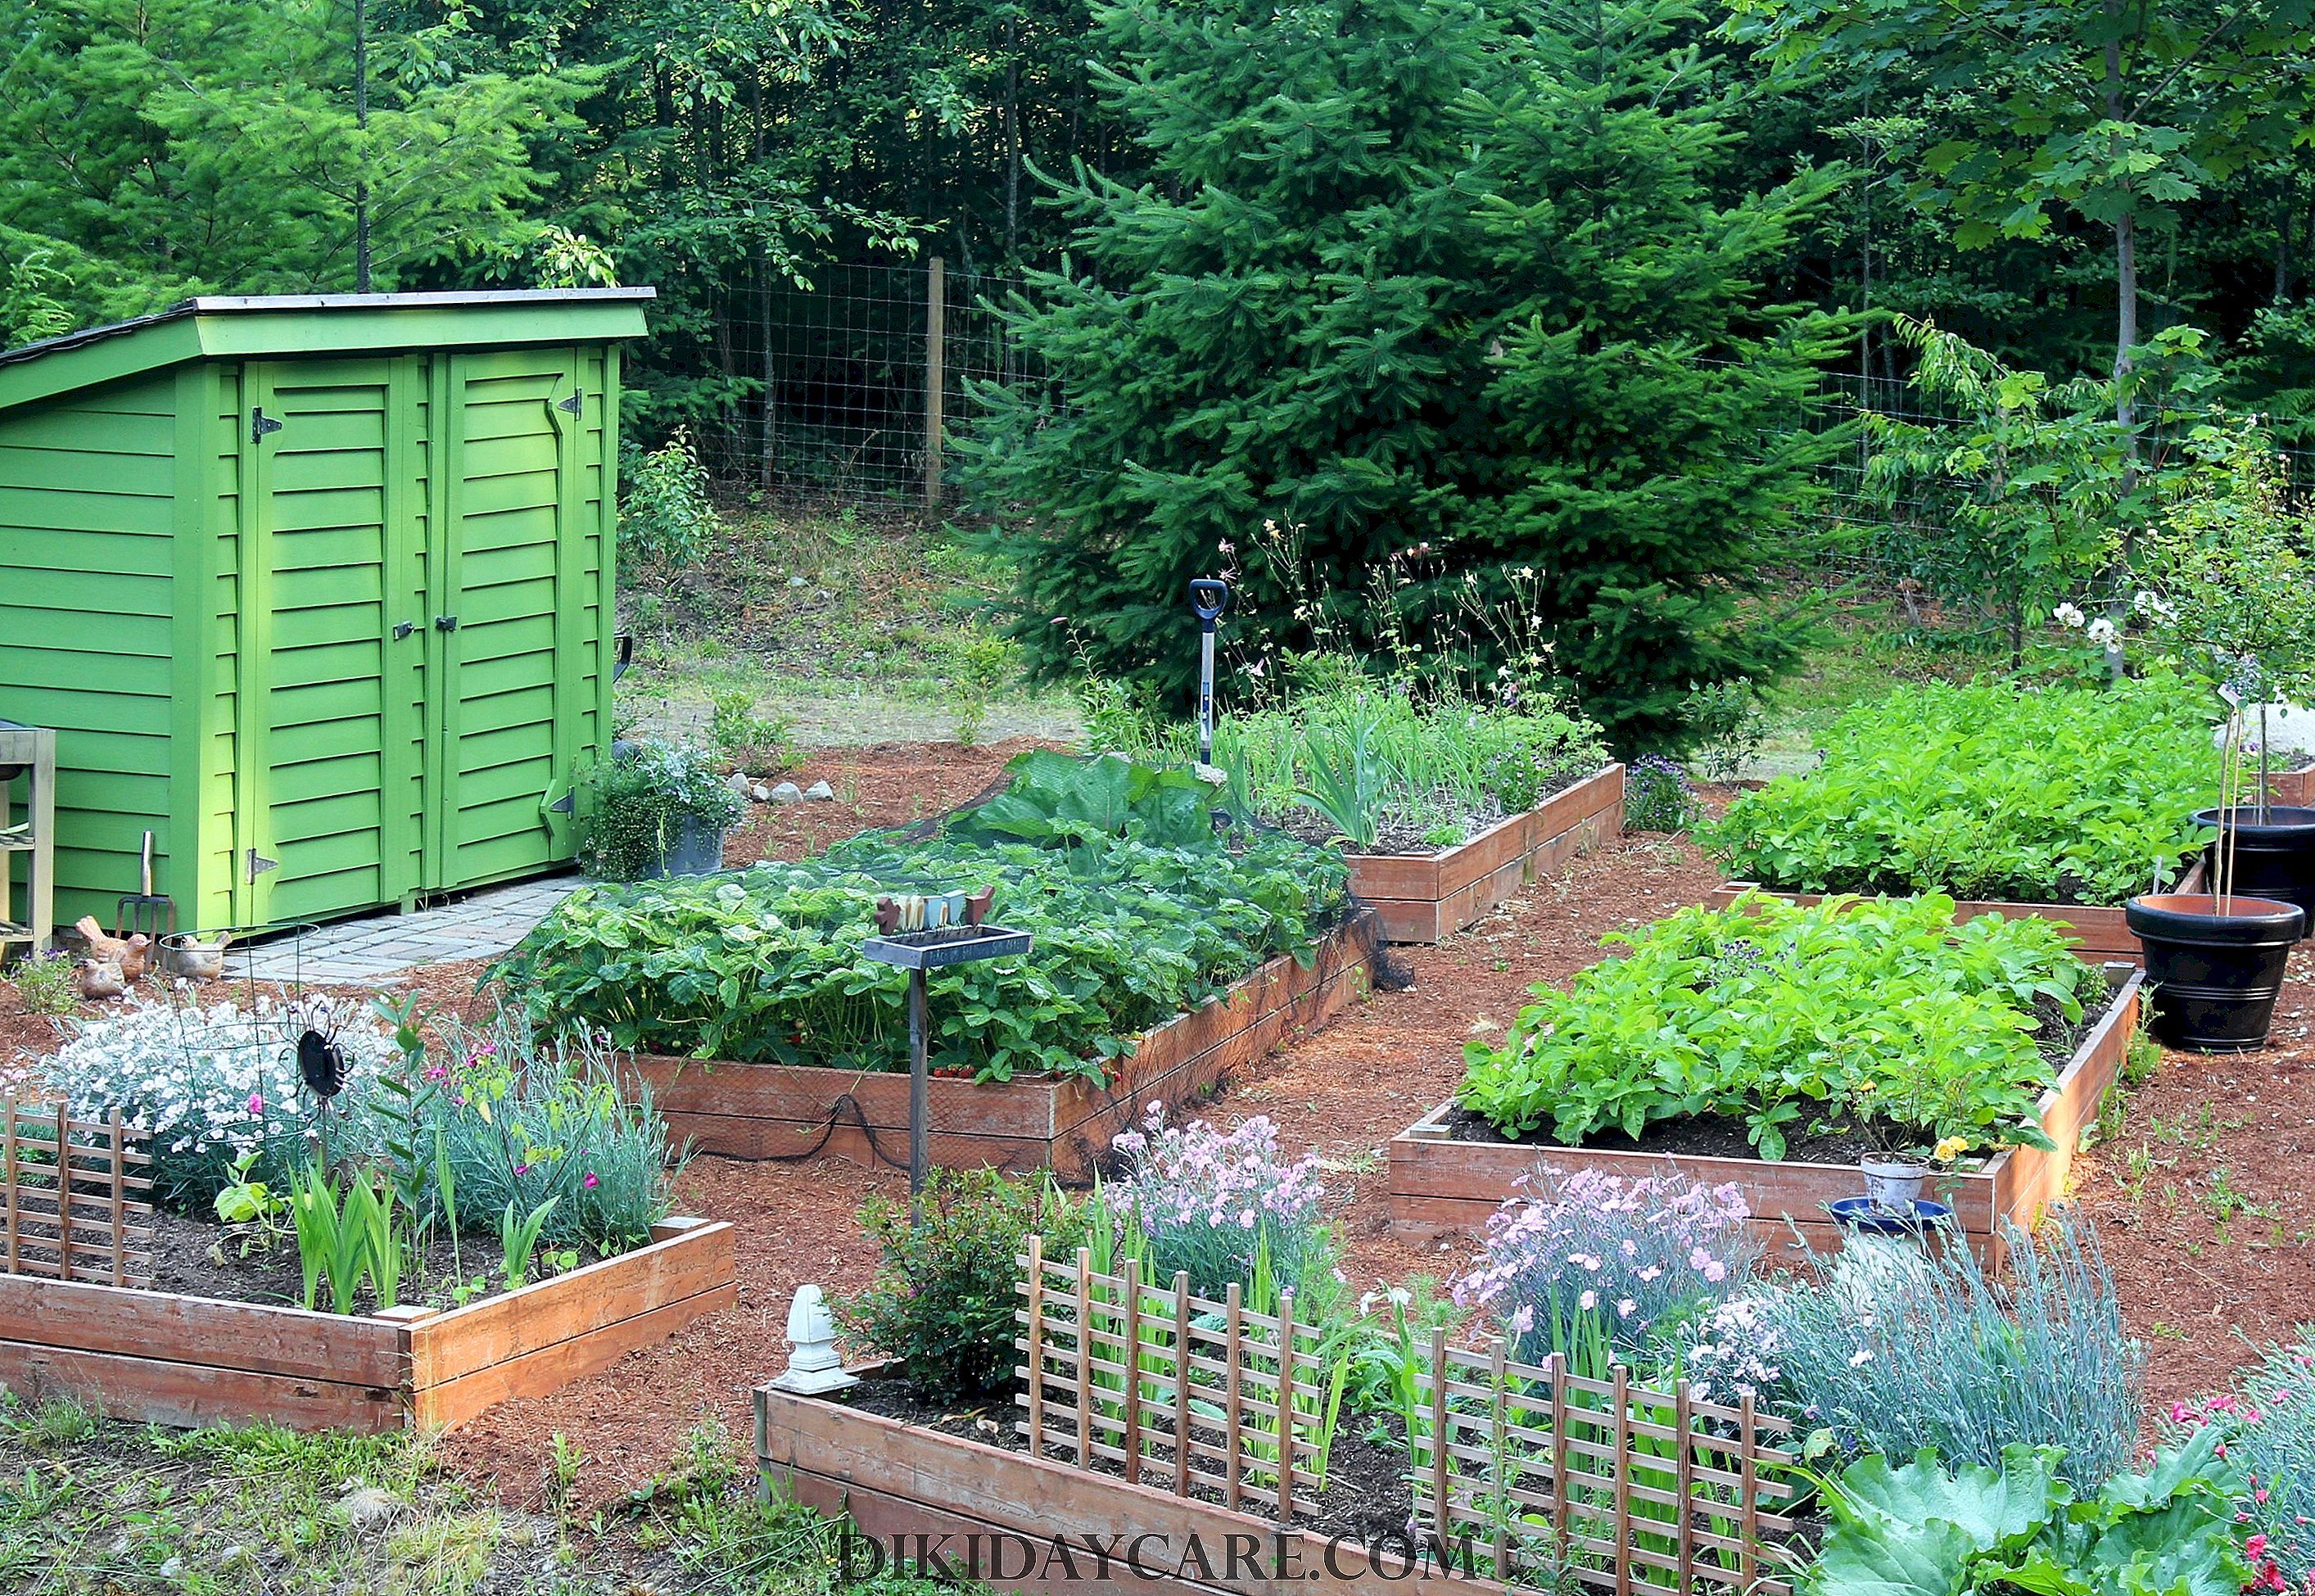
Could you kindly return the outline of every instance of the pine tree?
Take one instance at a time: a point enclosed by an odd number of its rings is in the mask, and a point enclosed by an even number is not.
[[[1147,153],[1153,175],[1132,188],[1078,170],[1056,196],[1078,223],[1073,262],[1037,279],[1012,324],[1053,379],[1042,394],[984,394],[989,418],[969,447],[968,480],[1008,522],[1023,572],[1017,631],[1044,674],[1064,674],[1081,647],[1098,669],[1184,691],[1191,664],[1181,595],[1267,519],[1299,528],[1312,581],[1338,633],[1376,622],[1361,600],[1370,572],[1418,544],[1444,554],[1450,581],[1501,596],[1517,568],[1545,572],[1544,625],[1589,706],[1628,744],[1674,736],[1689,685],[1772,673],[1789,655],[1787,629],[1742,616],[1736,596],[1802,501],[1823,439],[1796,435],[1827,324],[1765,300],[1759,281],[1829,185],[1811,176],[1723,209],[1705,181],[1729,140],[1712,65],[1672,38],[1695,13],[1670,3],[1607,4],[1531,27],[1501,0],[1335,0],[1284,9],[1250,0],[1193,6],[1138,0],[1095,13],[1105,58],[1104,90]],[[1247,564],[1249,610],[1276,643],[1307,647],[1314,620],[1261,564]]]

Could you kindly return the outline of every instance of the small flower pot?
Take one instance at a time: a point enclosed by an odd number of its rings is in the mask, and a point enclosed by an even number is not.
[[[1859,1164],[1867,1199],[1888,1211],[1911,1215],[1929,1174],[1926,1166],[1903,1159],[1865,1159]]]
[[[2214,807],[2195,812],[2195,820],[2220,834],[2206,851],[2206,873],[2210,881],[2218,882],[2222,857],[2231,863],[2230,891],[2295,904],[2306,913],[2301,935],[2315,928],[2315,808],[2272,805],[2263,811],[2251,804],[2222,811]]]
[[[2250,1051],[2265,1046],[2291,951],[2304,931],[2308,912],[2293,902],[2234,894],[2222,901],[2211,894],[2160,894],[2133,898],[2126,907],[2127,922],[2144,947],[2154,1035],[2167,1046],[2212,1052]]]
[[[723,829],[708,826],[694,816],[685,816],[663,853],[658,868],[644,879],[711,873],[722,869],[723,848],[727,833]]]

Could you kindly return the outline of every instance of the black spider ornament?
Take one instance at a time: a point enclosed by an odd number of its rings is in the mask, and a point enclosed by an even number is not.
[[[317,1098],[326,1103],[342,1091],[348,1073],[348,1063],[334,1034],[310,1028],[302,1033],[297,1045],[299,1071],[305,1087]]]

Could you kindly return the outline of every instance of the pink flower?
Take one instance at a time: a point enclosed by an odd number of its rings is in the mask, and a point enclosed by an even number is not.
[[[253,1093],[247,1101],[246,1111],[253,1117],[261,1117],[264,1112],[264,1101],[261,1094]]]
[[[514,1175],[519,1178],[528,1175],[531,1166],[526,1163],[516,1166],[513,1172]]]
[[[592,1190],[598,1187],[600,1184],[598,1176],[593,1172],[589,1172],[584,1177],[581,1184],[583,1189]]]

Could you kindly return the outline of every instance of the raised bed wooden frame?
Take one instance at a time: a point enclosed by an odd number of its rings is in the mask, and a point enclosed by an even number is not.
[[[1509,1587],[1469,1572],[1459,1549],[1454,1574],[1419,1554],[1410,1568],[1387,1551],[1380,1568],[1364,1547],[1166,1491],[853,1409],[824,1398],[795,1396],[767,1386],[755,1391],[756,1451],[767,1487],[830,1515],[843,1513],[887,1553],[900,1537],[912,1558],[939,1556],[959,1574],[1000,1590],[1069,1592],[1107,1596],[1128,1592],[1187,1596],[1286,1596],[1317,1587],[1372,1596],[1411,1589],[1503,1596]]]
[[[2070,906],[1999,900],[1956,900],[1955,919],[1958,923],[1995,913],[2009,918],[2036,918],[2052,922],[2078,942],[2073,953],[2084,962],[2092,963],[2122,962],[2142,966],[2143,948],[2127,925],[2125,909],[2115,907]],[[1707,908],[1726,909],[1747,892],[1755,892],[1804,908],[1821,903],[1828,894],[1792,892],[1765,888],[1748,881],[1725,882],[1706,898]],[[2204,864],[2198,860],[2192,864],[2176,889],[2182,892],[2204,891]]]
[[[341,1428],[361,1432],[456,1425],[509,1398],[547,1394],[737,1300],[734,1236],[729,1224],[674,1217],[654,1227],[649,1245],[491,1299],[444,1311],[406,1307],[367,1316],[347,1316],[105,1285],[0,1275],[0,1384],[37,1401],[53,1392],[79,1396],[114,1418],[182,1426],[267,1420],[301,1430]]]
[[[1143,1035],[1104,1087],[1080,1077],[1031,1077],[989,1084],[946,1077],[930,1080],[928,1148],[932,1164],[949,1168],[1051,1169],[1067,1181],[1087,1179],[1115,1133],[1129,1127],[1149,1101],[1180,1104],[1279,1045],[1296,1029],[1319,1026],[1363,991],[1370,980],[1370,923],[1346,922],[1325,936],[1308,970],[1287,955],[1270,960],[1217,998]],[[793,1159],[820,1154],[906,1168],[909,1077],[904,1074],[644,1055],[636,1060],[632,1073],[650,1085],[672,1139],[701,1152],[744,1159]]]
[[[1565,868],[1573,859],[1616,839],[1621,833],[1625,767],[1616,762],[1523,813],[1506,818],[1471,839],[1442,853],[1419,856],[1350,854],[1351,891],[1379,914],[1388,941],[1403,944],[1433,944],[1472,924],[1517,894],[1524,885]]]
[[[1443,1104],[1389,1143],[1389,1198],[1392,1229],[1402,1241],[1426,1242],[1450,1232],[1477,1233],[1523,1176],[1547,1165],[1566,1174],[1586,1168],[1634,1178],[1675,1170],[1700,1182],[1737,1184],[1773,1256],[1793,1256],[1805,1246],[1829,1252],[1841,1240],[1823,1205],[1864,1192],[1861,1172],[1854,1166],[1460,1141],[1450,1137],[1445,1121],[1452,1104]],[[1980,1256],[1997,1268],[2003,1259],[2000,1219],[2030,1229],[2047,1202],[2062,1194],[2083,1129],[2095,1123],[2104,1095],[2119,1072],[2138,1024],[2143,975],[2124,964],[2106,966],[2113,1000],[2082,1039],[2041,1104],[2040,1122],[2053,1148],[2005,1148],[1980,1169],[1934,1177],[1930,1195],[1953,1206],[1958,1225]]]

